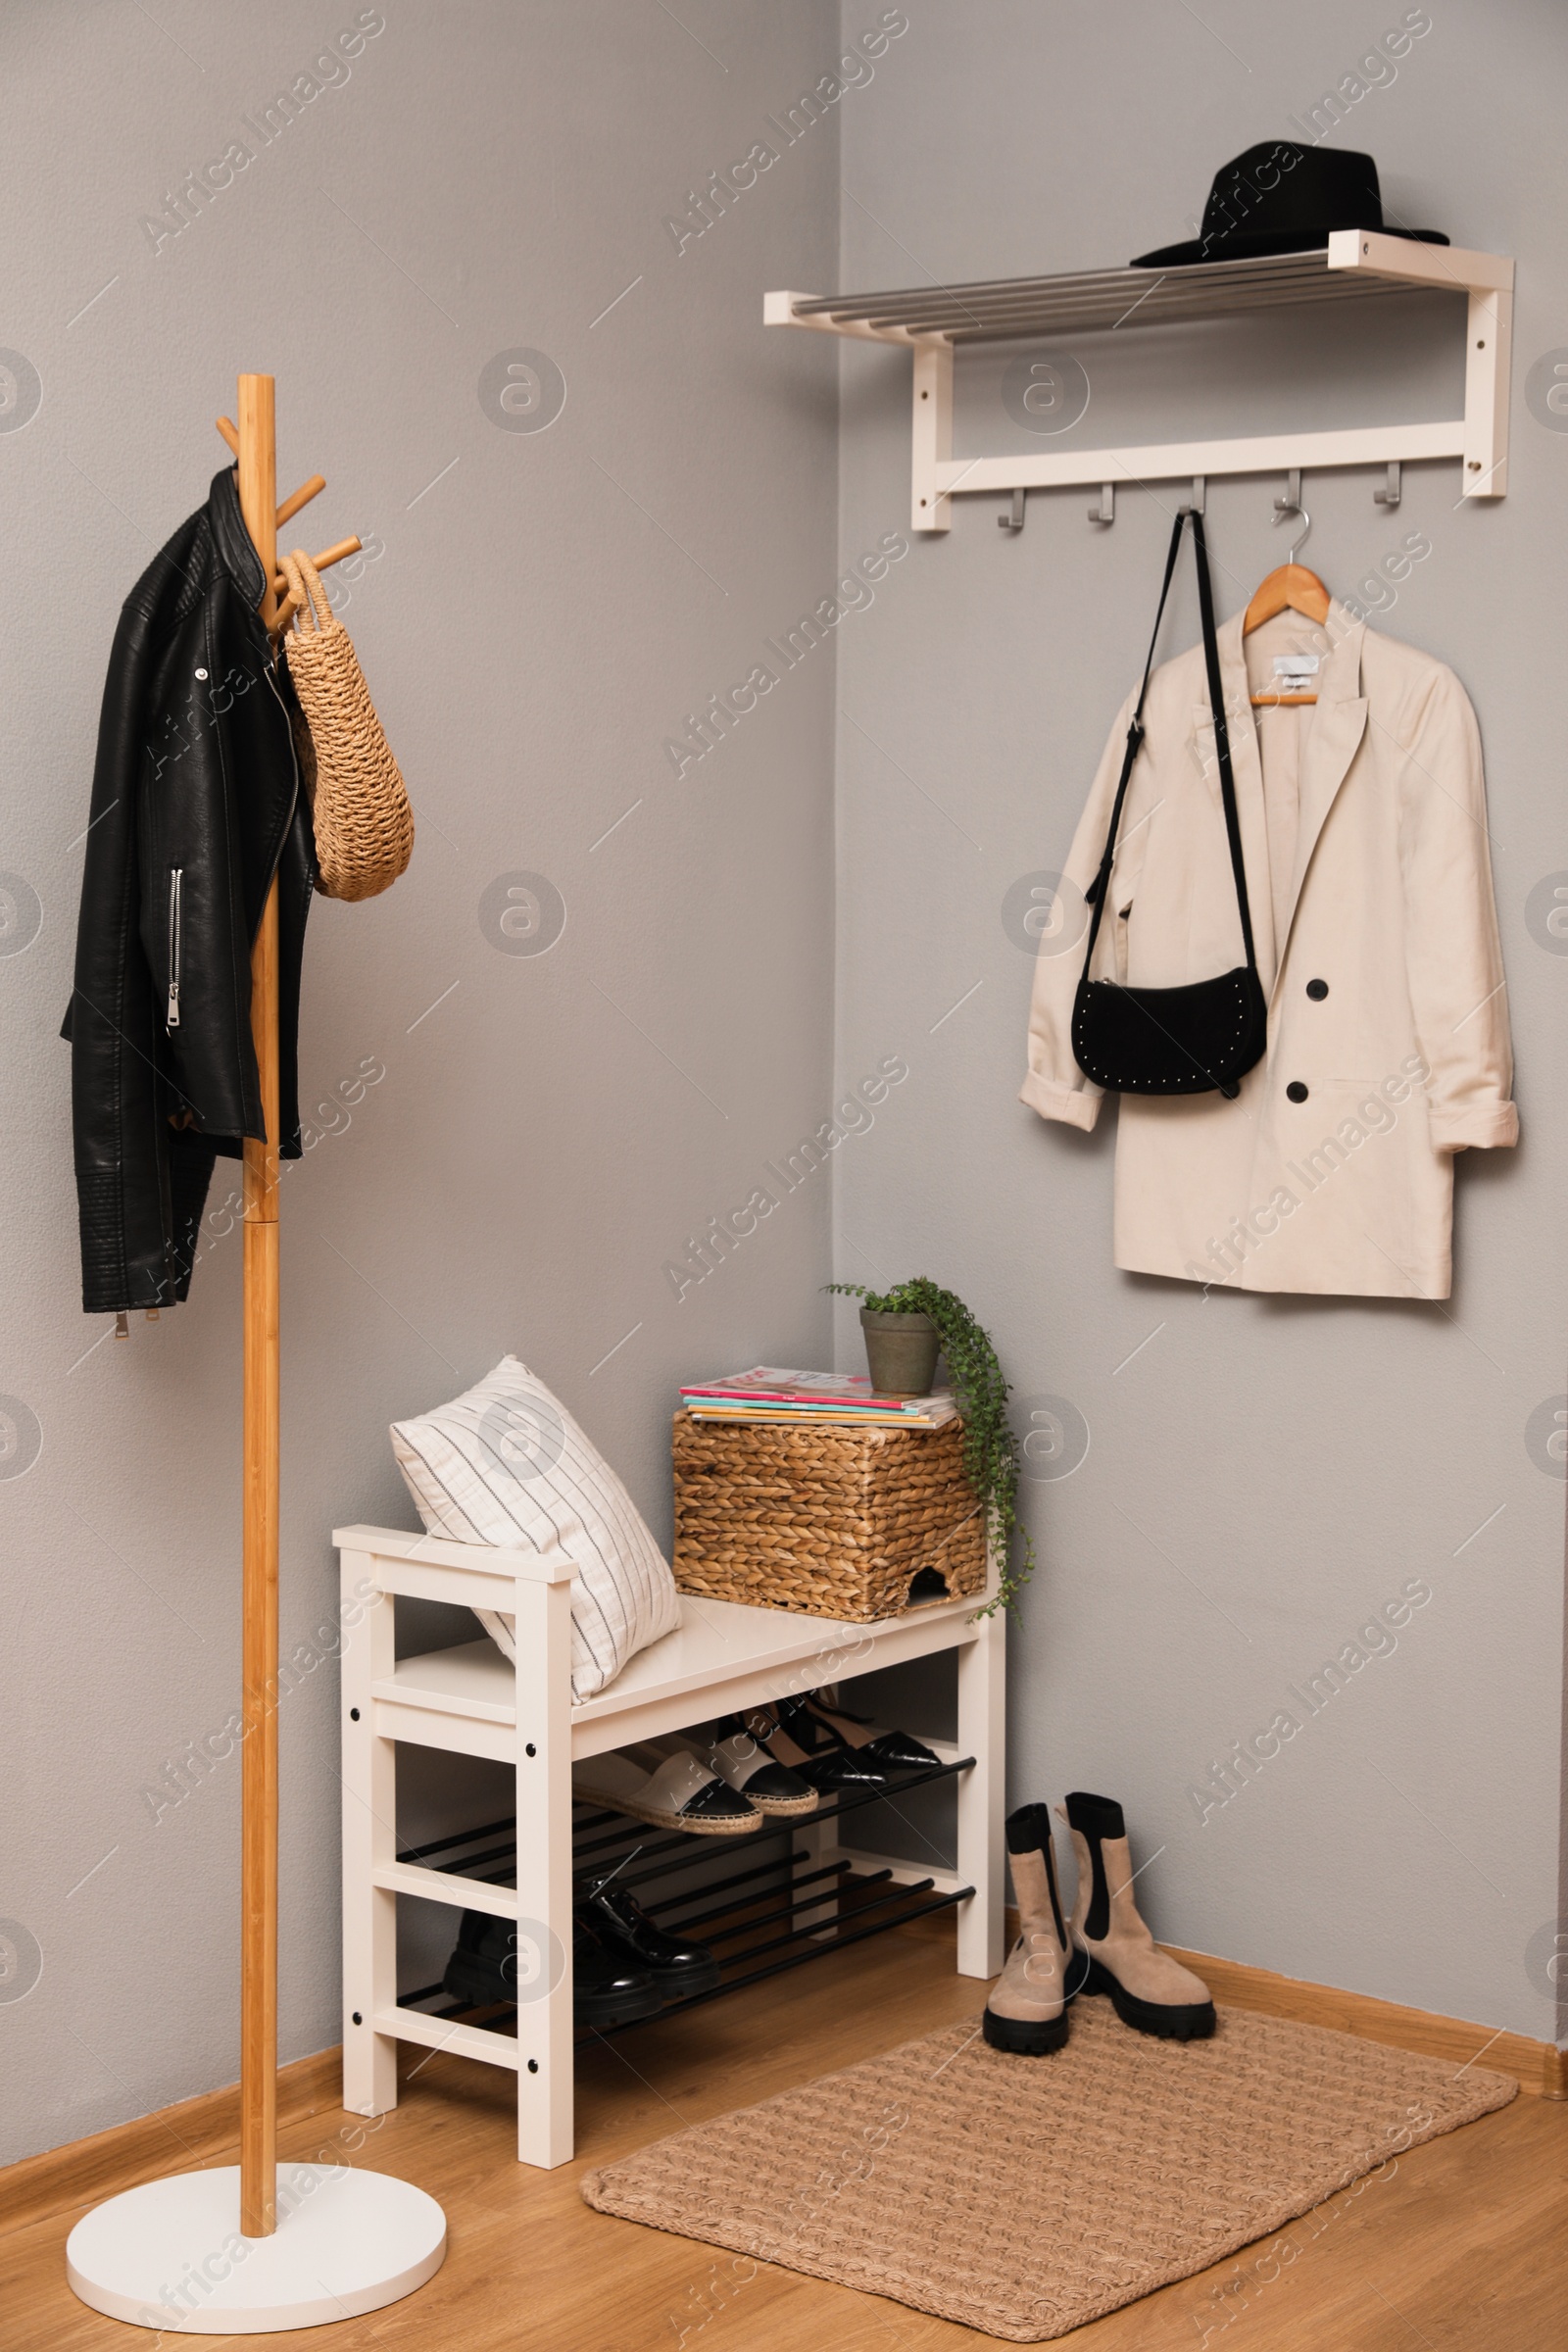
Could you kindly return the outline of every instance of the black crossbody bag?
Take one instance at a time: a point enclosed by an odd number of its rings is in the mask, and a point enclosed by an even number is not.
[[[1226,828],[1247,960],[1230,971],[1207,980],[1167,988],[1129,988],[1089,974],[1104,911],[1123,804],[1145,731],[1142,720],[1157,638],[1187,517],[1184,511],[1174,523],[1148,662],[1131,725],[1102,859],[1085,896],[1094,908],[1086,956],[1074,1004],[1072,1038],[1075,1059],[1086,1076],[1106,1091],[1164,1097],[1218,1092],[1235,1100],[1243,1076],[1261,1058],[1266,1047],[1267,1007],[1257,971],[1220,673],[1202,516],[1193,512],[1192,520],[1207,678]]]

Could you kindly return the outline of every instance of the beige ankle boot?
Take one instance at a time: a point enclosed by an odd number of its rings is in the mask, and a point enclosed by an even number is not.
[[[1018,1809],[1006,1819],[1005,1832],[1011,1872],[1021,1917],[1021,1931],[990,1994],[983,2018],[984,2036],[990,2047],[1015,2054],[1045,2054],[1058,2049],[1066,2041],[1068,2029],[1066,1973],[1069,1945],[1056,1887],[1049,1807],[1038,1802]]]
[[[1065,1812],[1078,1864],[1078,1886],[1071,1922],[1073,1990],[1109,1995],[1122,2021],[1146,2034],[1183,2040],[1211,2036],[1217,2024],[1212,2000],[1203,1982],[1159,1948],[1138,1911],[1132,1885],[1133,1873],[1122,1809],[1117,1801],[1083,1792],[1068,1793]]]

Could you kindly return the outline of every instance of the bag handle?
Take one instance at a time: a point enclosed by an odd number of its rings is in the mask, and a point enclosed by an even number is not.
[[[1212,712],[1223,806],[1248,968],[1255,970],[1255,955],[1248,891],[1217,647],[1210,579],[1202,514],[1193,511],[1194,539],[1210,708]]]
[[[308,610],[314,627],[310,633],[322,634],[333,617],[328,598],[319,574],[305,550],[297,549],[278,556],[279,567],[283,572],[297,609],[293,616],[293,627],[298,633],[307,634],[304,615]]]
[[[1191,510],[1209,702],[1214,720],[1222,801],[1248,967],[1255,969],[1255,955],[1218,657],[1208,561],[1201,514]],[[1150,684],[1155,649],[1189,510],[1181,510],[1175,516],[1149,653],[1135,710],[1127,732],[1126,747],[1102,862],[1084,897],[1094,908],[1082,977],[1087,982],[1105,905],[1121,814],[1132,770],[1145,737],[1142,715]]]

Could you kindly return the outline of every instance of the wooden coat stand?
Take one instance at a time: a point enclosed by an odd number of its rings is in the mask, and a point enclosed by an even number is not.
[[[81,2300],[113,2317],[169,2332],[222,2334],[270,2332],[361,2316],[403,2297],[434,2274],[445,2253],[445,2217],[432,2199],[405,2182],[350,2165],[289,2165],[283,2203],[277,2185],[276,2118],[278,1545],[280,1463],[278,1148],[280,1121],[277,878],[273,874],[252,954],[251,1019],[267,1140],[243,1145],[242,1837],[240,2164],[148,2182],[90,2211],[67,2241],[68,2278]],[[274,378],[244,373],[238,379],[237,425],[222,416],[217,426],[237,459],[239,506],[267,580],[260,612],[275,646],[293,613],[276,562],[276,531],[326,485],[318,474],[277,506]],[[361,541],[350,537],[313,559],[318,571],[360,550]]]

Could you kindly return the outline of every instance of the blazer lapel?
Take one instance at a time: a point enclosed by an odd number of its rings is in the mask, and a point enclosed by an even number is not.
[[[1265,996],[1271,991],[1277,966],[1278,949],[1274,933],[1273,900],[1259,746],[1242,647],[1244,614],[1238,612],[1215,631],[1249,899],[1259,977]],[[1210,708],[1205,689],[1204,699],[1194,707],[1194,723],[1198,754],[1216,809],[1223,808]],[[1228,872],[1228,849],[1223,852]]]
[[[1302,756],[1296,856],[1284,937],[1278,944],[1279,962],[1283,961],[1300,896],[1320,833],[1364,734],[1368,706],[1361,693],[1360,661],[1365,622],[1354,621],[1345,608],[1333,601],[1326,630],[1332,649],[1320,679],[1318,699]]]

